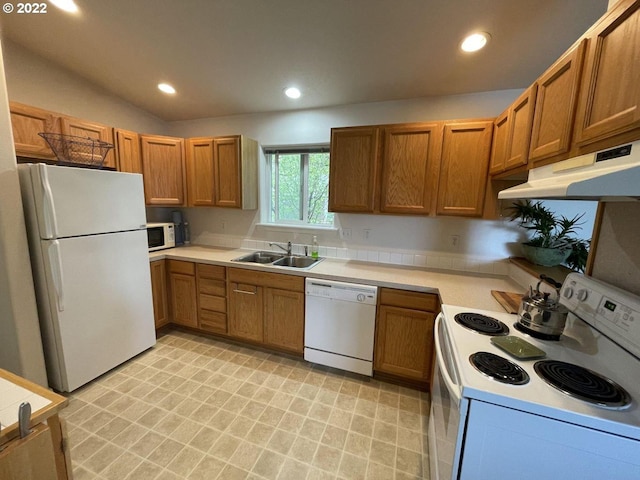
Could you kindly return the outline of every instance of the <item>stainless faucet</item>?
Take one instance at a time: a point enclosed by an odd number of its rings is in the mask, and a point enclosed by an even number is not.
[[[271,246],[276,246],[286,252],[288,256],[292,256],[292,243],[291,241],[287,242],[287,246],[285,247],[278,243],[273,242],[269,242],[270,247]]]

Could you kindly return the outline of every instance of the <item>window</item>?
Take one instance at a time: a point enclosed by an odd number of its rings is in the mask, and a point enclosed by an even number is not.
[[[329,152],[328,147],[316,147],[318,148],[265,149],[268,167],[270,188],[268,222],[282,224],[333,226],[334,215],[328,211]]]

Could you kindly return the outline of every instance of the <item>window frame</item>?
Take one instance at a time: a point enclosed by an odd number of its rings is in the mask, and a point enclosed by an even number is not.
[[[276,226],[304,227],[307,228],[328,229],[335,228],[335,216],[331,224],[309,223],[309,155],[317,153],[327,153],[330,155],[329,145],[317,145],[319,146],[285,147],[265,147],[263,150],[266,162],[267,209],[263,217],[265,224]],[[279,155],[292,155],[290,154],[300,155],[300,170],[301,174],[300,197],[300,210],[301,216],[300,220],[283,219],[279,217],[277,201],[274,209],[274,189],[273,180],[275,177],[277,184],[279,181],[279,163],[277,160]],[[279,198],[279,187],[276,183],[275,199]],[[271,218],[272,211],[274,211],[274,218],[272,222]]]

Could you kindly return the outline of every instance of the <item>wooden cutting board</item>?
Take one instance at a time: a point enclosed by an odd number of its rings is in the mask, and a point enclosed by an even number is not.
[[[514,314],[518,313],[522,298],[524,294],[522,293],[507,292],[494,290],[490,290],[492,295],[508,313]]]

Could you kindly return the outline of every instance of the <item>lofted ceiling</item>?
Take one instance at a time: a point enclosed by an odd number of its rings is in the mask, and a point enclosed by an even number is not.
[[[1,35],[45,58],[68,69],[166,121],[447,95],[527,87],[606,11],[608,0],[172,0],[75,0],[81,12],[72,16],[49,5],[47,14],[0,14]],[[477,30],[489,32],[492,38],[485,49],[474,54],[464,54],[457,49],[463,36]],[[283,96],[284,87],[298,85],[304,96],[294,101]],[[162,81],[175,85],[177,95],[164,96],[155,86]]]

